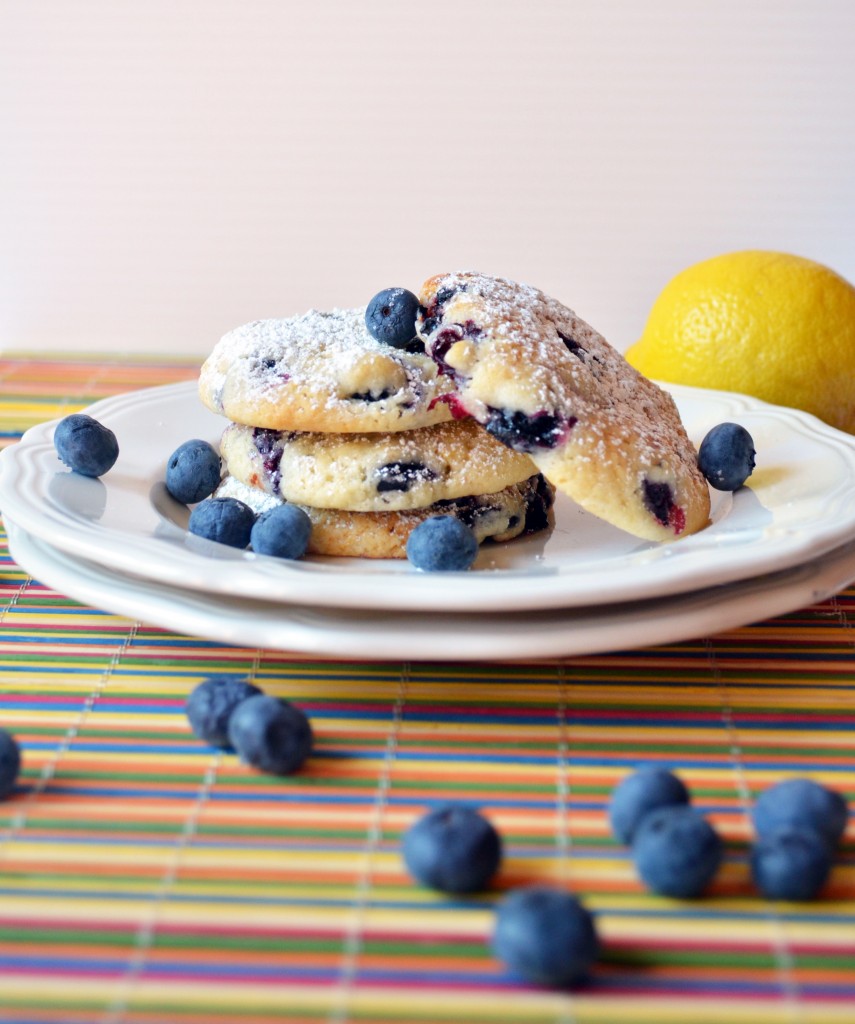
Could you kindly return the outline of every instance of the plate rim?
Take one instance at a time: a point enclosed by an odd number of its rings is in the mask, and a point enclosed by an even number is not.
[[[18,443],[0,452],[0,508],[8,507],[11,518],[28,523],[28,532],[63,551],[133,576],[204,592],[230,593],[285,604],[312,604],[327,607],[418,610],[497,611],[507,610],[512,600],[496,582],[513,581],[515,606],[530,609],[582,607],[614,601],[618,585],[622,586],[620,600],[645,600],[733,582],[776,569],[790,567],[834,549],[855,534],[855,508],[848,521],[827,527],[821,537],[785,529],[776,542],[767,542],[760,557],[755,552],[747,565],[724,546],[711,548],[721,557],[702,571],[687,562],[708,560],[710,553],[700,548],[701,533],[666,545],[646,545],[639,564],[657,566],[656,579],[627,587],[620,564],[602,565],[596,570],[607,579],[593,587],[589,577],[581,595],[572,589],[580,580],[571,570],[548,574],[504,569],[448,574],[358,572],[358,567],[339,572],[341,565],[318,560],[285,563],[231,550],[212,563],[188,547],[168,547],[172,558],[154,565],[141,554],[150,554],[154,536],[123,536],[122,545],[102,548],[108,528],[76,522],[71,529],[55,509],[46,510],[10,486],[14,466],[38,478],[37,453],[53,453],[52,433],[59,417],[31,427]],[[833,448],[855,468],[855,439],[804,412],[766,403],[747,395],[676,385],[663,385],[677,398],[723,402],[734,415],[741,411],[779,419],[801,434]],[[196,382],[191,380],[131,391],[101,399],[86,408],[86,413],[109,422],[111,416],[132,414],[157,399],[166,402],[196,394]],[[223,583],[199,567],[252,566]],[[417,581],[416,586],[392,587],[389,595],[378,581]],[[274,593],[260,592],[259,584],[274,585]],[[198,578],[187,574],[190,567],[203,574]],[[680,559],[670,558],[679,544]]]
[[[855,580],[855,539],[825,554],[822,558],[776,572],[645,603],[630,602],[627,617],[621,617],[625,607],[553,608],[544,617],[536,610],[524,613],[525,621],[514,624],[512,613],[437,614],[423,615],[414,612],[386,613],[293,605],[283,610],[268,602],[247,600],[231,604],[221,595],[204,594],[128,576],[53,547],[11,520],[6,524],[10,554],[24,569],[42,583],[78,601],[172,632],[196,636],[231,646],[258,647],[327,660],[426,662],[485,662],[542,661],[587,656],[673,644],[711,636],[775,616],[783,615],[826,599]],[[434,631],[450,627],[457,628],[445,646],[448,657],[438,657]],[[355,618],[356,622],[343,631],[343,623]],[[390,627],[398,627],[390,644]]]

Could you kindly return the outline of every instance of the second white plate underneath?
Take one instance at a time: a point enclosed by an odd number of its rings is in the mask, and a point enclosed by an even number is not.
[[[544,610],[524,613],[456,614],[397,613],[315,608],[207,595],[129,577],[62,552],[27,533],[6,517],[10,554],[22,567],[41,582],[79,601],[169,630],[203,637],[226,644],[273,649],[322,658],[379,661],[501,661],[584,655],[676,642],[710,635],[815,603],[839,591],[855,578],[855,542],[799,567],[741,582],[664,599],[594,608]]]

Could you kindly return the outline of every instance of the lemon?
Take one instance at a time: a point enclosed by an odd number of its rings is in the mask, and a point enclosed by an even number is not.
[[[769,402],[805,410],[843,430],[855,433],[855,288],[831,269],[808,259],[785,253],[751,250],[726,254],[692,265],[671,280],[654,303],[641,338],[626,353],[627,360],[643,374],[658,380],[749,394]]]

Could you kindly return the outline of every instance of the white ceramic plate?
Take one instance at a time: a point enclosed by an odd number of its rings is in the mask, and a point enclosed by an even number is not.
[[[116,431],[120,446],[119,462],[99,481],[65,471],[51,444],[55,421],[28,430],[21,443],[0,452],[0,509],[35,536],[63,551],[147,580],[211,594],[287,603],[403,611],[503,611],[555,607],[574,607],[652,598],[694,590],[796,565],[855,538],[855,439],[801,413],[730,394],[678,387],[671,388],[688,430],[697,444],[711,426],[725,420],[739,421],[754,435],[759,463],[747,486],[734,495],[713,492],[712,524],[700,533],[663,546],[641,541],[589,515],[563,496],[556,504],[556,524],[550,534],[482,548],[474,568],[463,574],[422,574],[403,561],[314,558],[291,563],[240,551],[192,537],[185,529],[188,510],[171,499],[162,484],[169,455],[182,441],[198,436],[216,443],[225,423],[200,405],[192,382],[124,394],[96,403],[88,411]]]
[[[724,586],[658,600],[615,605],[603,608],[557,609],[513,613],[449,614],[314,608],[204,594],[126,576],[61,551],[32,536],[6,518],[10,554],[28,573],[52,588],[82,602],[167,629],[228,644],[275,649],[319,657],[387,661],[515,660],[575,656],[673,643],[714,634],[815,603],[836,593],[855,578],[855,542],[795,568]]]

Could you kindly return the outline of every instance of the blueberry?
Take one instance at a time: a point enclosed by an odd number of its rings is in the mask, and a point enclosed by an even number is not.
[[[419,309],[418,298],[411,292],[402,288],[389,288],[380,292],[372,298],[367,307],[365,317],[366,326],[369,332],[376,340],[400,349],[405,349],[416,340],[416,319]]]
[[[221,462],[219,454],[208,442],[198,439],[193,439],[183,443],[173,452],[168,461],[166,472],[166,488],[176,500],[185,504],[194,504],[210,496],[219,484],[221,475]]]
[[[380,390],[373,390],[353,393],[347,396],[347,400],[359,401],[369,404],[384,401],[392,396],[394,392],[386,387]]]
[[[440,332],[430,343],[429,349],[431,357],[437,365],[441,375],[449,376],[453,379],[457,378],[457,373],[446,360],[446,356],[452,347],[463,337],[463,333],[459,326],[454,325]],[[422,329],[429,334],[434,330],[438,321],[427,320]]]
[[[848,813],[847,804],[842,795],[806,778],[793,778],[778,783],[760,794],[753,807],[752,816],[755,831],[761,838],[782,827],[787,826],[815,831],[832,847],[839,842],[846,828]]]
[[[0,799],[5,799],[10,793],[14,787],[18,777],[21,761],[20,750],[16,741],[6,730],[0,729]]]
[[[247,698],[236,707],[228,722],[228,737],[230,744],[244,762],[264,772],[279,775],[288,775],[298,770],[304,763],[312,748],[313,736],[309,721],[302,711],[285,700],[261,694]]]
[[[542,474],[537,474],[534,478],[529,480],[525,495],[526,500],[524,534],[542,531],[549,525],[549,511],[554,503],[554,493]]]
[[[832,860],[831,849],[823,837],[814,830],[785,826],[762,836],[751,849],[750,862],[752,875],[755,885],[766,899],[807,900],[813,899],[823,887],[830,873]]]
[[[429,467],[418,461],[395,461],[379,466],[376,470],[377,483],[376,488],[378,493],[391,492],[407,492],[413,484],[436,479],[437,473]]]
[[[190,532],[201,537],[241,549],[246,548],[249,543],[252,528],[256,518],[255,514],[249,506],[234,498],[223,497],[206,499],[196,506],[191,513],[188,525]]]
[[[642,485],[644,505],[657,521],[665,527],[669,524],[675,507],[672,490],[669,484],[664,482],[655,482],[645,478]]]
[[[660,807],[688,804],[690,799],[688,791],[682,781],[665,768],[657,765],[649,765],[641,768],[624,778],[614,789],[609,806],[609,820],[613,834],[622,843],[629,844],[642,820],[646,814]]]
[[[743,485],[754,469],[756,453],[753,440],[749,432],[739,424],[726,422],[713,427],[704,438],[700,446],[698,456],[698,465],[702,473],[712,487],[724,491],[734,491]]]
[[[571,336],[556,328],[556,332],[563,343],[570,353],[580,358],[586,354],[587,350],[577,341]]]
[[[88,415],[79,413],[67,416],[58,423],[54,432],[54,445],[61,461],[75,472],[90,477],[99,477],[108,471],[115,463],[118,457],[119,450],[115,433]]]
[[[286,559],[299,559],[307,552],[312,526],[309,516],[299,507],[289,504],[285,504],[274,508],[260,516],[252,527],[250,537],[250,544],[254,552]]]
[[[265,428],[257,428],[253,429],[253,438],[255,446],[262,458],[262,465],[267,474],[274,492],[278,491],[281,479],[281,471],[280,467],[283,454],[283,447],[281,440],[285,437],[284,433],[275,431]]]
[[[703,816],[690,806],[683,804],[660,807],[645,815],[635,832],[632,844],[633,859],[640,878],[650,890],[666,896],[685,898],[699,895],[713,878],[722,860],[723,846],[720,837]]]
[[[468,526],[452,516],[444,515],[434,515],[419,524],[409,536],[406,545],[406,553],[409,560],[416,568],[426,571],[451,571],[468,569],[474,561],[478,552],[478,543],[473,532]]]
[[[410,874],[422,884],[448,893],[470,893],[486,889],[501,863],[501,838],[493,825],[475,809],[464,805],[446,805],[429,812],[410,827],[403,839],[403,857]]]
[[[262,693],[260,688],[242,679],[236,679],[230,676],[213,676],[206,679],[195,687],[189,696],[185,706],[186,714],[195,735],[209,745],[229,749],[228,728],[229,718],[239,703],[248,698]]]
[[[539,448],[553,448],[565,441],[569,431],[576,422],[575,418],[567,420],[560,416],[551,414],[544,411],[531,415],[518,411],[491,408],[489,416],[485,424],[486,430],[507,446],[524,453],[530,453]]]
[[[498,907],[492,941],[493,952],[513,972],[531,982],[554,987],[570,986],[582,982],[599,954],[599,944],[593,916],[575,896],[565,891],[542,886],[533,886],[512,890]]]

